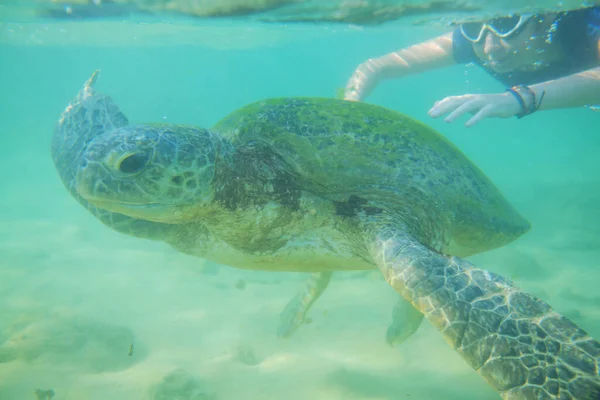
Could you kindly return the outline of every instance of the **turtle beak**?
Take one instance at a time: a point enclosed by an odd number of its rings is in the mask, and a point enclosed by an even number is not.
[[[78,195],[90,204],[100,209],[129,216],[129,217],[161,223],[176,224],[186,221],[189,217],[189,213],[193,211],[189,205],[172,205],[168,204],[135,202],[122,201],[111,196],[110,189],[100,178],[108,173],[104,167],[98,164],[93,163],[91,164],[84,164],[79,168],[74,181],[74,189]]]
[[[77,173],[75,177],[74,184],[74,189],[80,196],[86,200],[91,197],[91,192],[88,183],[86,182],[85,175],[84,171],[80,168]]]
[[[82,162],[78,169],[75,178],[75,182],[74,189],[81,197],[87,201],[93,202],[93,198],[103,198],[102,193],[107,194],[107,187],[98,179],[94,177],[104,176],[97,173],[106,172],[104,171],[97,171],[101,167],[96,164],[89,164],[86,162]]]

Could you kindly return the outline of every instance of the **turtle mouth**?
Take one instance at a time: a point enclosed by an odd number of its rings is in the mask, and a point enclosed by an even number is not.
[[[168,206],[160,203],[135,203],[117,202],[102,200],[87,200],[96,204],[105,204],[110,207],[111,205],[115,206],[128,208],[133,209],[152,209],[164,207]]]
[[[119,213],[133,218],[146,220],[154,222],[175,224],[183,222],[184,217],[184,210],[185,206],[179,205],[173,205],[158,203],[133,203],[118,201],[113,201],[102,199],[87,198],[86,200],[92,205],[98,208],[111,212]]]

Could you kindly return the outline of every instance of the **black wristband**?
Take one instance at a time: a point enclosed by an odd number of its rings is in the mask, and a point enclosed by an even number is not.
[[[527,107],[523,98],[515,89],[514,87],[506,89],[506,92],[510,92],[517,100],[518,101],[521,108],[521,112],[517,114],[516,113],[517,118],[521,118],[526,115],[527,115],[528,107]]]
[[[533,113],[538,110],[545,95],[545,91],[543,91],[539,101],[537,103],[536,94],[530,87],[522,85],[517,85],[505,90],[512,93],[518,101],[521,107],[521,112],[515,116],[518,118],[521,118],[525,116]],[[525,100],[521,94],[519,93],[519,89],[527,91],[531,97],[531,102],[529,106],[527,105]]]

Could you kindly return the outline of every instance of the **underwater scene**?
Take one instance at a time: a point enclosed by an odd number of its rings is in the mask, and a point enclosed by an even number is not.
[[[0,11],[0,400],[391,400],[600,399],[600,82],[600,3],[576,1],[426,1],[112,0],[5,1]],[[587,43],[564,46],[582,50],[579,64],[537,81],[529,76],[580,53],[552,53],[555,40],[575,40],[563,27],[580,27]],[[512,49],[517,36],[527,35],[525,47]],[[518,59],[525,75],[509,72]],[[542,25],[546,36],[530,32]]]

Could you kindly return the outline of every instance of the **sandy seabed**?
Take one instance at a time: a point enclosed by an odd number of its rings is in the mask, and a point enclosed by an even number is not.
[[[36,400],[35,390],[53,390],[55,400],[145,399],[228,400],[292,400],[497,399],[497,394],[451,350],[435,329],[425,321],[416,334],[399,347],[389,348],[384,339],[396,295],[377,272],[336,274],[328,289],[310,311],[311,323],[301,327],[291,339],[278,340],[276,334],[279,312],[303,284],[304,274],[241,271],[180,254],[160,243],[135,239],[114,232],[97,222],[56,186],[58,210],[46,219],[3,218],[0,231],[0,400]],[[476,265],[509,276],[523,288],[539,296],[595,336],[600,336],[600,296],[596,294],[600,275],[597,265],[599,230],[585,221],[591,214],[584,209],[597,204],[588,190],[573,197],[573,188],[548,187],[549,195],[568,194],[569,201],[552,210],[532,205],[533,218],[542,222],[533,231],[509,246],[470,258]]]

